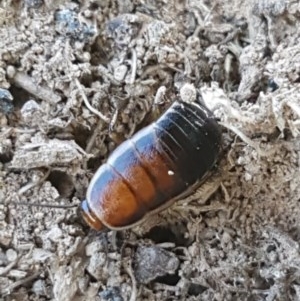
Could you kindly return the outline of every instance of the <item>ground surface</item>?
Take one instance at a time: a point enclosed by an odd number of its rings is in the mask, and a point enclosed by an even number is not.
[[[0,132],[0,300],[7,300],[250,300],[300,300],[300,259],[299,248],[300,226],[299,142],[300,114],[300,61],[299,30],[300,6],[297,1],[269,0],[244,0],[136,1],[83,1],[43,0],[1,0],[0,6]],[[115,235],[111,231],[96,233],[81,225],[76,214],[76,207],[84,197],[89,180],[97,168],[120,141],[133,134],[143,123],[155,100],[170,104],[185,82],[193,83],[205,102],[219,119],[223,130],[224,153],[213,176],[192,198],[179,202],[138,228],[121,232]],[[24,203],[63,205],[70,208],[28,207]],[[166,94],[161,99],[157,89],[166,86]]]

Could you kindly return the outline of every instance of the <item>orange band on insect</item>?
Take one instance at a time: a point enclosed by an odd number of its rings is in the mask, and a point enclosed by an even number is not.
[[[197,186],[216,163],[221,149],[221,131],[213,115],[207,108],[196,102],[188,102],[175,101],[169,109],[155,122],[138,132],[134,136],[123,143],[111,154],[106,163],[101,166],[94,176],[89,186],[86,199],[82,204],[83,217],[92,228],[99,230],[105,227],[117,230],[129,228],[145,220],[148,216],[169,206],[193,187]]]

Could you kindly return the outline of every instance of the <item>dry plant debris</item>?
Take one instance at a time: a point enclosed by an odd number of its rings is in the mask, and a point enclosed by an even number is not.
[[[152,1],[94,0],[75,1],[67,0],[2,0],[0,4],[0,300],[56,300],[60,301],[107,300],[122,301],[131,300],[300,300],[299,246],[300,146],[300,54],[299,39],[300,1],[272,0],[221,0]],[[112,232],[94,233],[80,223],[75,208],[83,198],[90,179],[97,168],[120,141],[129,137],[148,121],[148,116],[161,113],[178,94],[184,82],[194,84],[206,105],[214,111],[223,128],[224,146],[223,155],[211,179],[192,196],[175,204],[139,227],[116,234]],[[38,207],[31,204],[46,205]]]
[[[140,283],[148,283],[154,279],[160,276],[164,276],[167,274],[174,274],[177,269],[179,265],[179,261],[177,257],[173,254],[163,249],[156,246],[152,246],[148,247],[141,246],[136,250],[134,259],[135,263],[135,275],[137,279]]]

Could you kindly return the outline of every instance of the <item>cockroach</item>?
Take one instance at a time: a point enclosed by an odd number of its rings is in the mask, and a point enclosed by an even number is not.
[[[114,230],[121,230],[129,228],[143,222],[150,216],[170,206],[175,201],[192,193],[206,178],[217,161],[221,150],[221,130],[212,112],[201,103],[196,101],[196,91],[194,87],[195,97],[184,98],[175,101],[158,120],[139,131],[115,149],[109,157],[106,163],[99,168],[93,177],[88,188],[86,198],[81,205],[81,211],[84,219],[90,227],[96,230],[107,228]]]

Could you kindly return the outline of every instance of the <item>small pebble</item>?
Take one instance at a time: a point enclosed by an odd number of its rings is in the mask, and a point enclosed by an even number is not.
[[[6,256],[8,261],[11,262],[15,261],[17,259],[17,255],[18,256],[16,251],[12,249],[8,249],[6,252]]]
[[[1,111],[5,114],[11,113],[13,110],[13,97],[9,91],[5,89],[0,88],[0,113]]]

